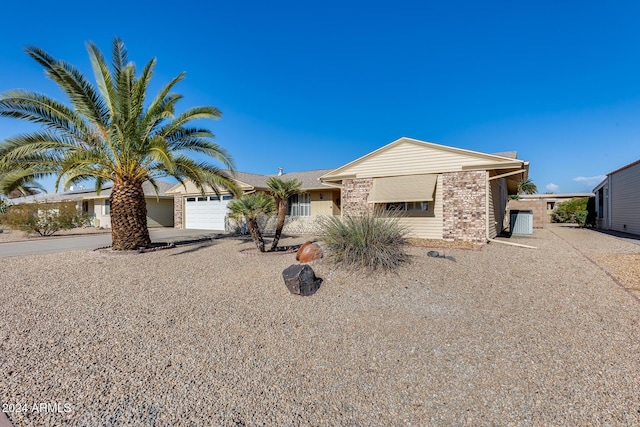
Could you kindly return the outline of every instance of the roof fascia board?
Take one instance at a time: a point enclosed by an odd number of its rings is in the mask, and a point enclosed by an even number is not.
[[[480,165],[463,166],[462,169],[463,171],[478,170],[493,170],[500,169],[519,168],[523,168],[525,165],[523,161],[518,161],[520,162],[503,163]]]

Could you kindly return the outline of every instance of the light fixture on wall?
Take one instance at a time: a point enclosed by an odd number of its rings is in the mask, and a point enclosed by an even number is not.
[[[323,200],[323,193],[320,193],[319,196],[320,200]]]

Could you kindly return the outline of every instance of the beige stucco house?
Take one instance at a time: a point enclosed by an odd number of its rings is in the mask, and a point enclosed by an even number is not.
[[[630,233],[640,235],[640,159],[635,161],[607,174],[606,178],[592,190],[596,198],[596,209],[597,215],[596,224],[598,228]]]
[[[53,194],[40,194],[12,199],[11,204],[34,203],[75,202],[80,209],[88,214],[91,224],[96,227],[111,228],[111,223],[109,199],[111,194],[111,187],[107,186],[99,194],[94,190],[82,189]],[[173,187],[173,184],[161,181],[155,181],[158,188],[158,194],[148,181],[143,184],[147,208],[147,221],[148,227],[173,227],[173,196],[165,194],[167,190]]]
[[[358,215],[376,206],[389,210],[398,210],[404,213],[403,221],[408,226],[411,237],[486,242],[488,238],[495,238],[505,227],[505,211],[508,194],[516,194],[518,180],[527,179],[529,163],[518,159],[514,152],[489,154],[403,137],[387,145],[321,176],[320,182],[340,189],[341,214]]]
[[[244,194],[252,193],[258,191],[269,191],[267,181],[270,177],[277,176],[287,180],[296,179],[302,183],[300,194],[292,196],[289,200],[289,209],[285,227],[286,231],[292,233],[302,233],[314,231],[317,222],[321,216],[340,214],[340,189],[320,182],[319,177],[329,172],[329,169],[300,172],[285,173],[281,168],[278,174],[265,175],[242,172],[237,172],[233,175],[237,185]],[[233,199],[233,195],[221,189],[219,197],[212,188],[206,188],[203,195],[192,182],[188,180],[184,184],[177,184],[166,192],[174,196],[174,223],[176,228],[195,229],[225,230],[231,231],[239,225],[229,219],[227,205]],[[275,218],[271,218],[263,224],[263,230],[268,232],[275,227]]]

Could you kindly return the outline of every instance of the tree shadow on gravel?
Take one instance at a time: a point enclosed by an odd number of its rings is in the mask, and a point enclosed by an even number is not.
[[[213,246],[215,243],[215,239],[206,238],[208,239],[198,239],[178,241],[174,242],[177,249],[179,249],[186,246],[185,250],[175,253],[173,253],[169,256],[173,256],[186,254],[196,252],[202,249]]]

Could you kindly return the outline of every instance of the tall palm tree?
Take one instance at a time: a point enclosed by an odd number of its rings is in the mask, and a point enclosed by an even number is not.
[[[25,90],[14,90],[0,96],[0,117],[12,117],[42,125],[42,130],[9,138],[0,143],[0,170],[19,170],[33,179],[56,175],[56,191],[61,183],[65,187],[93,178],[98,192],[109,182],[113,183],[110,199],[111,205],[112,247],[117,251],[150,246],[150,241],[146,219],[146,205],[142,184],[148,182],[157,190],[156,179],[170,175],[182,183],[188,177],[203,193],[207,185],[217,192],[222,188],[238,192],[230,175],[233,169],[232,159],[224,149],[211,141],[213,134],[207,129],[190,125],[194,119],[217,119],[222,115],[217,108],[210,106],[195,107],[176,114],[176,104],[183,96],[171,92],[174,86],[184,78],[183,72],[166,84],[150,102],[146,102],[148,87],[156,65],[156,58],[148,62],[137,77],[135,65],[130,61],[123,41],[116,38],[113,42],[111,70],[98,46],[88,42],[87,47],[96,82],[95,86],[71,64],[54,58],[39,48],[29,46],[25,52],[43,66],[47,77],[54,81],[69,98],[70,107],[45,95]],[[204,161],[195,161],[189,156],[192,152],[204,155],[222,162],[226,170]],[[4,191],[16,182],[10,174],[0,177],[0,191]]]
[[[533,181],[529,178],[525,180],[518,181],[517,186],[517,191],[519,195],[522,194],[535,194],[538,192],[537,187]]]
[[[272,177],[266,182],[269,188],[277,206],[277,220],[275,234],[270,250],[274,251],[277,247],[284,225],[288,207],[288,201],[289,197],[300,192],[302,184],[299,180],[295,179],[288,180],[284,180],[278,177]]]
[[[263,192],[255,192],[257,193],[247,194],[237,199],[232,200],[228,205],[231,217],[236,218],[242,218],[247,221],[249,227],[249,231],[253,241],[261,252],[265,252],[265,243],[258,223],[258,219],[261,215],[265,215],[269,216],[273,214],[275,207],[273,197],[270,196]]]

